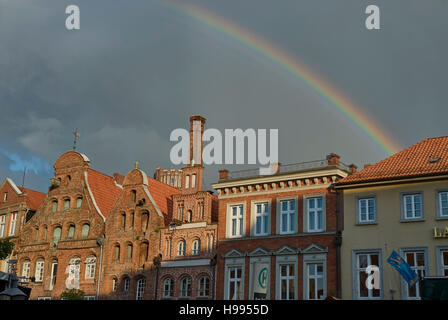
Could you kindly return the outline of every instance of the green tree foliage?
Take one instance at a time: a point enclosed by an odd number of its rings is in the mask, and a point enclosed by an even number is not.
[[[70,289],[72,290],[67,290],[62,293],[61,295],[61,299],[70,300],[83,300],[85,295],[84,291],[75,289]]]
[[[3,260],[7,258],[11,253],[14,247],[14,243],[9,240],[9,238],[4,238],[6,239],[0,240],[0,260]]]

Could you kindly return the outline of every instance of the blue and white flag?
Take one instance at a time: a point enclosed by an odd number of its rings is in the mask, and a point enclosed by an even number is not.
[[[389,264],[390,264],[400,273],[403,278],[408,284],[412,288],[419,279],[419,277],[415,270],[413,270],[407,262],[395,251],[393,251],[387,260]]]

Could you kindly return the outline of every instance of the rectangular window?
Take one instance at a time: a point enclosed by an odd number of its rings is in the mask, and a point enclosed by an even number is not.
[[[280,232],[281,234],[290,233],[295,233],[296,208],[295,204],[295,200],[286,200],[284,201],[280,201]]]
[[[44,269],[44,261],[37,261],[36,263],[35,280],[37,282],[41,282],[43,281]]]
[[[230,223],[231,221],[230,228],[231,231],[230,236],[233,237],[240,237],[244,235],[243,230],[243,205],[238,205],[236,206],[232,206],[230,207],[231,211],[231,216]]]
[[[0,215],[0,238],[5,236],[5,229],[6,219],[6,215]]]
[[[323,263],[311,263],[307,265],[307,276],[308,286],[307,299],[312,300],[319,300],[324,298],[324,267]]]
[[[242,274],[242,267],[238,266],[239,267],[232,267],[228,269],[229,274],[228,275],[228,288],[229,288],[227,300],[241,300],[243,299],[242,290],[243,283]]]
[[[137,285],[136,300],[143,300],[144,290],[145,292],[146,281],[145,279],[141,279],[137,281]]]
[[[317,197],[315,198],[311,198],[307,199],[307,207],[308,211],[307,215],[308,221],[308,232],[319,232],[323,231],[323,198],[321,197]]]
[[[375,222],[376,220],[376,209],[375,198],[362,198],[358,200],[358,223],[364,223]]]
[[[17,212],[13,212],[12,214],[11,212],[11,216],[10,227],[9,234],[10,236],[15,234],[17,221],[17,216],[18,216]]]
[[[8,198],[8,192],[6,192],[4,193],[4,197],[3,201],[6,202],[7,202]]]
[[[30,263],[31,262],[27,261],[23,263],[22,268],[22,272],[21,276],[24,278],[24,282],[28,282],[30,277]]]
[[[405,251],[403,257],[405,261],[409,264],[412,269],[416,271],[420,278],[425,276],[426,268],[426,257],[424,250],[420,250],[416,251]],[[404,285],[405,289],[405,296],[409,299],[420,299],[420,289],[418,283],[411,288],[410,288],[405,281]]]
[[[57,262],[53,262],[52,264],[51,271],[51,276],[50,289],[51,291],[54,287],[56,283],[57,275],[58,264]]]
[[[448,217],[448,192],[444,191],[445,192],[439,192],[438,195],[438,201],[439,207],[438,205],[439,210],[438,215],[440,217]]]
[[[415,194],[409,194],[403,195],[403,201],[403,206],[404,220],[421,219],[423,216],[423,210],[422,195],[421,193],[417,193]]]
[[[442,250],[441,252],[440,250],[441,258],[441,263],[442,275],[444,276],[448,276],[448,250]]]
[[[257,235],[265,235],[269,234],[269,204],[270,203],[267,202],[263,203],[259,203],[255,204],[255,227],[254,234]]]
[[[295,264],[285,264],[279,266],[280,268],[280,299],[283,300],[292,300],[296,299],[295,294],[295,284],[296,280],[295,271]]]
[[[379,289],[371,288],[366,287],[366,281],[368,277],[368,266],[376,266],[380,269],[380,254],[377,252],[373,252],[367,253],[357,253],[355,261],[355,276],[354,281],[356,281],[356,298],[361,299],[378,299],[382,297],[381,290],[381,286]]]

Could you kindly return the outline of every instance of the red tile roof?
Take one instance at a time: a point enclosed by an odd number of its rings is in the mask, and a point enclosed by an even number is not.
[[[448,136],[442,137],[428,138],[381,161],[347,177],[339,181],[337,185],[360,183],[383,180],[392,180],[406,178],[411,178],[423,176],[427,176],[448,174]]]
[[[21,187],[18,188],[22,191],[22,192],[26,194],[26,196],[25,201],[29,209],[33,210],[37,210],[43,202],[46,196],[46,194],[33,190]]]
[[[182,192],[177,189],[150,177],[148,177],[148,189],[156,204],[160,210],[164,215],[168,215],[168,213],[172,212],[172,200],[171,196],[175,194],[179,194]]]
[[[104,217],[107,217],[119,195],[122,189],[117,186],[113,178],[107,175],[97,171],[89,168],[87,169],[88,183],[94,198],[100,210]]]

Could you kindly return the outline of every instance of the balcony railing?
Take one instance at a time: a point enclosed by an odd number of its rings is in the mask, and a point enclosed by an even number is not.
[[[280,165],[280,170],[275,175],[282,174],[311,170],[321,169],[329,166],[328,160],[326,158],[325,160],[321,160],[304,162],[284,165]],[[248,169],[250,170],[233,171],[228,173],[227,179],[223,180],[231,180],[253,178],[260,176],[260,169]],[[337,167],[340,169],[347,172],[350,172],[350,167],[340,161]]]

